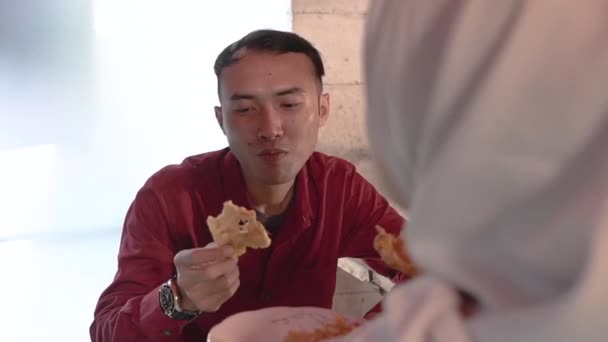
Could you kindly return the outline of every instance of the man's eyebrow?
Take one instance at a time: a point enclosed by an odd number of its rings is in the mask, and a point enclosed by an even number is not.
[[[299,87],[293,87],[288,89],[279,91],[280,92],[275,93],[275,96],[282,96],[294,94],[303,93],[305,92],[305,90]]]
[[[281,90],[275,93],[274,96],[283,96],[295,94],[303,93],[306,91],[305,90],[299,87],[293,87],[283,90]],[[245,100],[252,100],[256,98],[254,95],[245,93],[235,93],[230,96],[230,100],[232,101]]]
[[[230,96],[230,100],[232,101],[236,101],[245,99],[250,100],[255,98],[256,97],[250,94],[239,93],[235,93]]]

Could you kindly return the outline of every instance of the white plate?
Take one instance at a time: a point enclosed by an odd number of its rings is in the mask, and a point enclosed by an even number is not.
[[[208,335],[207,342],[254,342],[283,341],[291,330],[295,330],[312,331],[326,324],[335,322],[336,318],[339,314],[331,310],[323,308],[313,307],[272,307],[253,311],[247,311],[230,316],[223,321],[212,328]],[[363,322],[363,320],[349,317],[340,314],[343,317],[349,322]]]

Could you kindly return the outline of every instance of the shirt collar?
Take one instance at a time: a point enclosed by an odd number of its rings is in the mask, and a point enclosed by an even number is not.
[[[311,177],[312,169],[311,171],[310,158],[296,177],[295,184],[295,192],[293,200],[286,214],[289,215],[293,214],[295,219],[304,226],[309,226],[315,216],[313,210],[312,200],[315,200],[316,192],[310,187],[314,187],[314,181]],[[231,200],[234,204],[248,208],[253,207],[247,196],[247,188],[238,159],[228,148],[222,164],[222,180],[225,191],[225,200]]]

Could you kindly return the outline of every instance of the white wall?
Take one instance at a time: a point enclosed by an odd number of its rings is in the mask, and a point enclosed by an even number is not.
[[[291,29],[291,0],[250,1],[246,0],[212,1],[188,0],[96,0],[89,6],[72,6],[83,1],[51,1],[60,8],[70,8],[68,16],[32,0],[23,0],[20,15],[34,14],[39,19],[50,16],[60,29],[50,36],[49,49],[58,62],[45,63],[43,53],[38,61],[35,50],[29,56],[36,66],[32,73],[31,63],[22,63],[0,48],[0,79],[0,238],[52,232],[85,232],[100,229],[119,229],[130,202],[147,177],[164,165],[179,162],[186,156],[224,147],[226,143],[213,115],[213,106],[217,103],[216,82],[212,67],[215,57],[225,46],[250,31],[259,28]],[[14,27],[4,22],[0,39],[18,38],[23,40],[12,46],[14,50],[40,43],[40,38],[34,39],[36,27],[24,25],[13,19]],[[0,9],[7,9],[12,0],[0,0]],[[5,11],[0,21],[14,14]],[[14,36],[9,35],[11,27],[17,28]],[[29,29],[32,34],[16,34]],[[77,8],[85,12],[78,16]]]

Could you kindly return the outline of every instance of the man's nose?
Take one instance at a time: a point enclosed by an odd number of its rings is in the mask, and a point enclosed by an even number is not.
[[[283,125],[281,115],[277,111],[272,108],[265,108],[260,114],[260,119],[258,129],[258,139],[266,141],[271,141],[281,137],[283,134]]]

